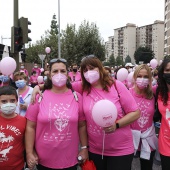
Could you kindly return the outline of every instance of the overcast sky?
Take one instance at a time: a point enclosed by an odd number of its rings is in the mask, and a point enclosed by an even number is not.
[[[128,23],[133,23],[140,26],[151,24],[156,20],[164,20],[164,0],[60,0],[60,24],[61,30],[66,28],[66,24],[76,24],[77,28],[84,19],[90,22],[95,22],[99,28],[101,35],[106,42],[108,37],[114,35],[114,29],[124,26]],[[31,37],[34,43],[44,34],[45,30],[50,29],[50,26],[53,14],[55,13],[58,20],[58,0],[19,0],[19,17],[27,17],[32,24],[30,28],[32,32],[29,37]],[[13,24],[13,0],[0,0],[0,37],[9,38],[11,35],[11,27]],[[10,40],[3,39],[3,44],[10,45]]]

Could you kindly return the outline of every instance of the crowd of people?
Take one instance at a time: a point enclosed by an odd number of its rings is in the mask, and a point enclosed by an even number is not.
[[[170,59],[165,59],[158,67],[153,69],[149,64],[134,65],[130,63],[125,64],[125,68],[129,74],[134,74],[131,80],[127,79],[121,82],[117,77],[119,70],[123,67],[115,68],[107,66],[103,66],[102,62],[94,55],[90,55],[82,58],[80,66],[75,63],[70,67],[65,59],[61,58],[52,59],[48,64],[48,69],[43,74],[42,81],[39,82],[42,71],[35,62],[33,67],[31,76],[21,63],[19,72],[15,72],[13,76],[0,75],[0,81],[1,85],[0,90],[0,169],[7,170],[23,170],[27,167],[31,170],[37,169],[40,170],[76,170],[79,163],[83,164],[89,160],[93,161],[97,170],[131,170],[133,157],[139,157],[141,170],[152,170],[153,164],[155,158],[160,159],[163,170],[170,170]],[[98,102],[104,100],[111,102],[116,107],[116,120],[103,127],[97,124],[93,116],[94,107],[96,107]],[[111,117],[109,112],[104,116],[100,116],[100,111],[107,108],[99,108],[98,115],[104,122]],[[155,119],[160,125],[159,134],[156,134],[154,123]],[[155,114],[159,114],[156,120]]]

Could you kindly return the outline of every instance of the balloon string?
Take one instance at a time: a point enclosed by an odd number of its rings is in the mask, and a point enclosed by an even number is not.
[[[104,148],[105,140],[105,131],[102,132],[104,132],[103,137],[103,141],[102,154],[102,161],[103,159]]]

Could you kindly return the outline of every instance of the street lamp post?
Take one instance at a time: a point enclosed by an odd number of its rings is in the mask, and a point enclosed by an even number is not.
[[[40,59],[42,62],[42,69],[43,67],[43,60],[44,60],[46,55],[42,54],[40,54],[38,55]]]
[[[61,58],[61,50],[60,37],[60,0],[58,0],[58,32],[59,30],[58,37],[58,58]]]

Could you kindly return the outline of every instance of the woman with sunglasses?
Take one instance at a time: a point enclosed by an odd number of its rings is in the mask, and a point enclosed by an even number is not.
[[[26,133],[26,144],[27,162],[30,169],[32,169],[38,162],[38,170],[57,170],[61,169],[66,170],[77,170],[78,156],[81,156],[84,162],[88,156],[87,145],[87,141],[85,117],[83,113],[82,106],[82,96],[70,89],[71,86],[68,81],[68,76],[66,60],[62,59],[53,59],[50,63],[49,69],[50,71],[49,76],[44,86],[43,98],[37,96],[35,104],[30,105],[27,111],[26,116],[27,120]],[[79,143],[81,144],[81,148],[80,152],[78,152]]]
[[[81,72],[82,82],[76,82],[72,84],[74,89],[83,94],[83,107],[86,119],[87,125],[88,138],[89,150],[89,159],[94,161],[97,170],[131,170],[131,162],[132,164],[134,150],[132,136],[130,125],[132,122],[139,118],[139,113],[137,105],[132,96],[125,86],[121,82],[117,81],[114,82],[113,78],[105,71],[101,62],[96,56],[90,55],[82,59],[81,66]],[[113,125],[106,128],[102,128],[96,124],[92,118],[92,110],[96,102],[101,101],[99,100],[106,99],[114,103],[116,107],[118,112],[118,116],[116,122],[113,122]],[[104,142],[103,144],[104,135],[106,133]],[[35,91],[38,92],[37,86]]]

